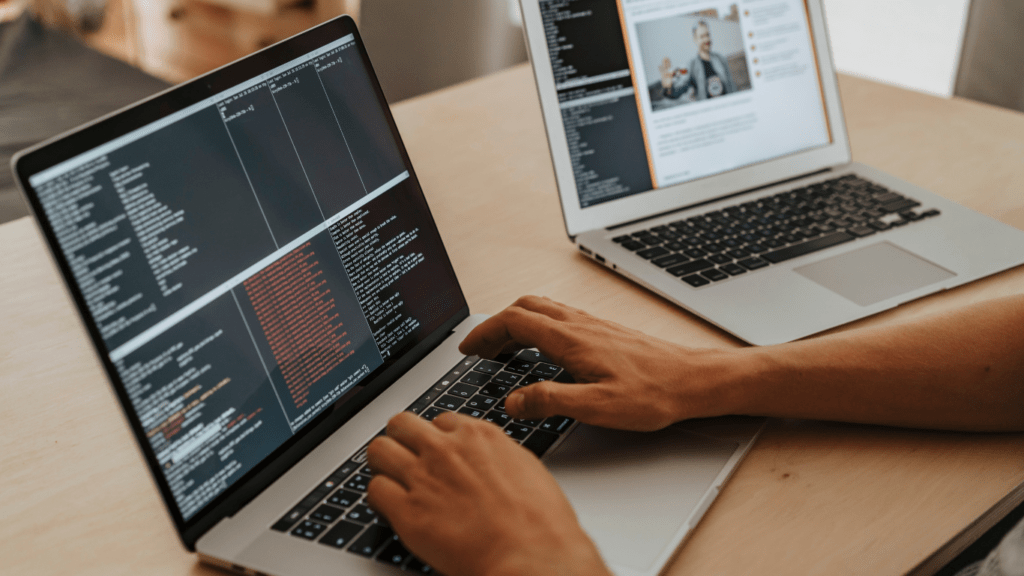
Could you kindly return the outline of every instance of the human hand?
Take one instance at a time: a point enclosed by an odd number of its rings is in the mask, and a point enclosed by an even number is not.
[[[550,474],[535,456],[508,438],[497,426],[456,413],[444,413],[430,423],[406,411],[390,419],[386,436],[375,438],[368,447],[368,462],[376,474],[367,488],[370,506],[385,516],[411,552],[447,576],[512,575],[609,575],[595,547],[580,526],[573,510]]]
[[[671,67],[671,62],[667,56],[658,67],[661,78],[662,87],[667,90],[672,88],[674,72]]]
[[[506,411],[512,416],[529,419],[560,415],[598,426],[639,431],[657,430],[687,418],[718,416],[732,413],[732,388],[723,384],[729,381],[742,350],[689,349],[592,316],[584,312],[545,298],[526,296],[475,328],[460,345],[461,352],[491,358],[502,352],[533,346],[571,373],[578,384],[562,384],[548,381],[532,384],[510,394],[505,401]]]

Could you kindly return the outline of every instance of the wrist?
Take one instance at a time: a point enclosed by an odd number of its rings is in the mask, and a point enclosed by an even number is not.
[[[773,369],[772,355],[761,347],[707,350],[698,356],[688,351],[684,370],[680,371],[684,376],[677,389],[681,391],[680,414],[679,420],[693,418],[732,415],[756,415],[763,411],[763,401],[764,383]]]

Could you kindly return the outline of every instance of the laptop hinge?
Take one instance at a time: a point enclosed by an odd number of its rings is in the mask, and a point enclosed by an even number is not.
[[[826,168],[821,170],[778,181],[747,189],[723,196],[691,204],[656,214],[647,216],[611,226],[605,229],[611,231],[649,220],[659,218],[664,216],[717,202],[742,195],[810,177],[830,172],[834,169],[832,168]]]

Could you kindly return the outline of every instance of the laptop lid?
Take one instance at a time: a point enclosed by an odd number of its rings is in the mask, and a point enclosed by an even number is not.
[[[850,162],[850,153],[820,0],[781,0],[769,3],[743,3],[733,0],[696,2],[692,0],[521,0],[525,29],[547,131],[567,231],[570,236],[654,215]]]
[[[252,498],[436,346],[468,313],[468,307],[353,21],[344,16],[17,155],[12,164],[182,539],[191,550],[202,532]]]

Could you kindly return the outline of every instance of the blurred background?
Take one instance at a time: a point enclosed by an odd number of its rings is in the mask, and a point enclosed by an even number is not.
[[[25,213],[6,166],[12,152],[152,93],[167,84],[182,82],[345,12],[356,18],[388,99],[393,103],[527,61],[517,0],[0,0],[0,164],[0,223]],[[1024,41],[1024,3],[1020,0],[824,0],[836,65],[839,71],[943,97],[964,97],[1024,111]]]

